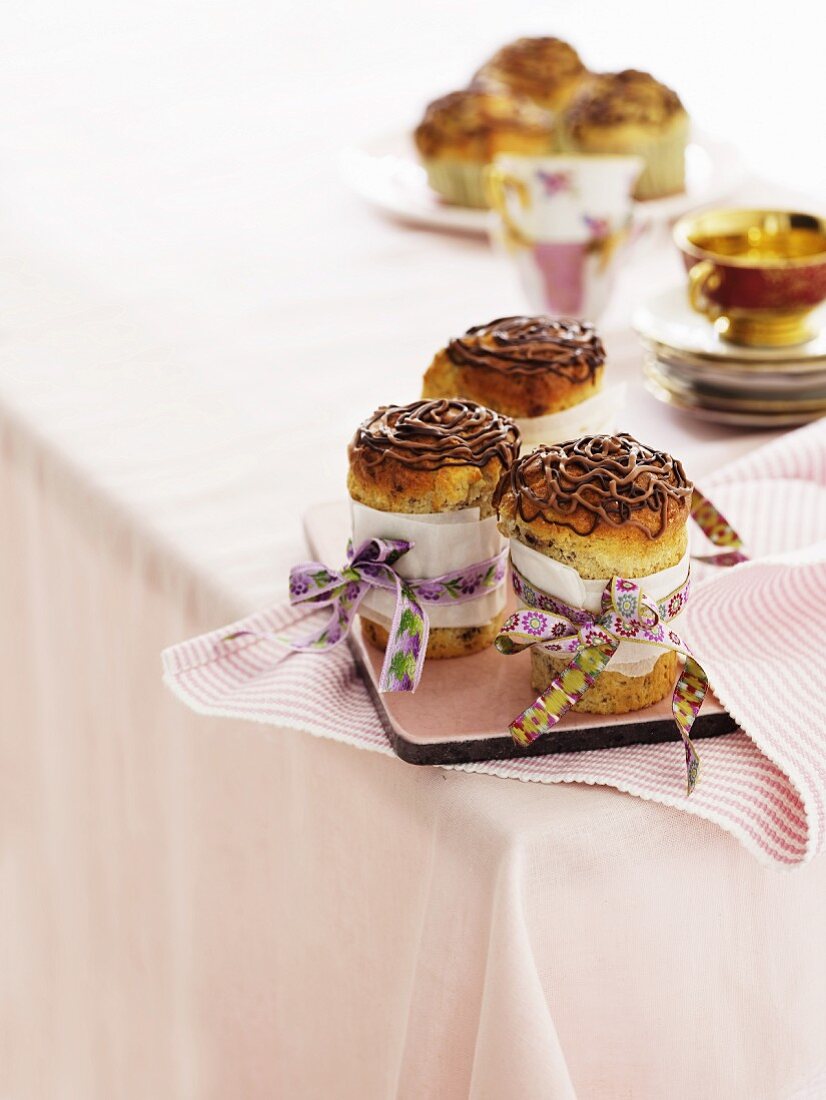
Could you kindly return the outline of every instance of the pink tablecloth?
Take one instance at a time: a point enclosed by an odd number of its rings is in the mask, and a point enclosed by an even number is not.
[[[823,1095],[826,1058],[826,863],[791,872],[765,868],[715,824],[599,787],[522,784],[481,775],[423,769],[298,732],[193,716],[159,684],[158,653],[165,644],[230,617],[230,606],[183,576],[173,586],[167,571],[25,445],[5,422],[0,480],[5,536],[0,542],[2,768],[0,894],[4,1092],[12,1097],[420,1097],[737,1098],[756,1100]]]

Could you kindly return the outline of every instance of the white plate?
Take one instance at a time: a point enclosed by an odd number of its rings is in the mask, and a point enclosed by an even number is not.
[[[341,158],[341,172],[346,182],[368,202],[385,213],[407,222],[447,231],[484,235],[487,231],[489,212],[447,204],[429,187],[425,172],[419,163],[410,132],[397,132],[374,140],[361,147],[346,149]],[[689,145],[686,152],[686,191],[682,194],[636,204],[638,213],[643,221],[662,221],[672,219],[697,206],[722,200],[734,191],[743,178],[742,164],[734,147],[700,134]]]
[[[727,377],[723,371],[718,371],[714,374],[704,374],[688,370],[670,360],[664,360],[649,350],[644,363],[664,379],[664,385],[710,400],[728,401],[732,404],[744,405],[750,404],[797,406],[806,405],[826,409],[826,377],[822,375],[797,379],[793,385],[768,382],[762,377],[755,377],[745,383],[740,379]]]
[[[664,354],[648,344],[645,349],[647,357],[656,362],[660,370],[670,377],[702,390],[765,399],[785,397],[791,400],[809,397],[826,401],[826,371],[799,373],[773,373],[738,370],[732,367],[710,363],[704,366]]]
[[[782,360],[729,359],[711,357],[681,351],[674,348],[640,336],[643,348],[677,370],[700,377],[750,386],[812,386],[826,381],[826,356],[816,356],[806,359]]]
[[[789,427],[806,423],[826,415],[826,401],[815,408],[809,407],[809,402],[787,402],[767,403],[722,398],[701,393],[692,387],[670,377],[661,369],[661,365],[651,358],[644,363],[645,388],[657,399],[700,420],[743,427]]]
[[[804,344],[777,348],[753,348],[731,344],[719,337],[712,323],[690,307],[685,284],[679,284],[657,294],[637,309],[632,319],[633,327],[644,340],[686,353],[720,361],[748,363],[794,364],[799,370],[801,364],[826,357],[826,313],[822,308],[812,315],[812,323],[819,331],[817,336]]]

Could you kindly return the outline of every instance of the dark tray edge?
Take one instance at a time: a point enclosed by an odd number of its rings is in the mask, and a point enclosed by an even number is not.
[[[378,690],[366,666],[358,645],[351,637],[347,639],[361,678],[366,684],[382,725],[397,756],[405,762],[418,766],[447,765],[597,750],[635,744],[648,744],[680,741],[680,735],[671,719],[642,720],[617,726],[609,724],[574,730],[565,730],[564,718],[551,734],[540,738],[526,749],[517,746],[509,735],[461,741],[438,742],[425,746],[411,742],[397,732],[390,721]],[[697,716],[692,731],[692,740],[722,736],[733,732],[739,727],[727,712]]]

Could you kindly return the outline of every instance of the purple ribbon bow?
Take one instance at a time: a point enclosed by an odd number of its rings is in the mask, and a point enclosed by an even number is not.
[[[426,651],[429,632],[428,618],[417,598],[412,584],[400,577],[392,566],[415,545],[410,541],[372,538],[363,542],[354,552],[352,542],[348,543],[347,563],[340,572],[331,571],[321,563],[311,562],[293,567],[290,576],[290,601],[293,605],[312,603],[331,606],[331,614],[327,623],[311,636],[293,646],[301,649],[310,648],[327,650],[338,644],[347,636],[361,601],[371,588],[396,592],[395,608],[379,684],[379,691],[413,691],[418,684]]]
[[[348,545],[346,565],[337,573],[318,561],[294,566],[290,574],[290,601],[292,605],[311,604],[331,607],[330,617],[322,627],[305,639],[288,642],[292,649],[326,651],[341,643],[347,636],[361,601],[371,589],[385,590],[395,594],[395,607],[379,683],[380,692],[414,691],[421,677],[429,633],[429,619],[421,604],[458,604],[477,598],[502,584],[507,568],[507,548],[494,557],[430,579],[410,580],[401,577],[394,568],[395,563],[415,545],[412,541],[370,538],[354,549],[351,541]],[[244,630],[230,636],[226,640],[254,632]]]

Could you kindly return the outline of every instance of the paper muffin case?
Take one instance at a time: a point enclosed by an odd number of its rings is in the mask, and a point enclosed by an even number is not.
[[[653,199],[682,192],[685,187],[685,153],[688,136],[688,125],[686,121],[679,125],[674,125],[661,137],[637,148],[628,150],[642,156],[645,160],[645,167],[637,182],[633,196],[639,200]]]
[[[488,208],[484,187],[484,169],[486,165],[482,162],[445,158],[426,158],[423,162],[431,188],[448,202],[457,205],[476,208]]]
[[[594,129],[589,131],[587,143],[581,144],[561,126],[558,138],[562,152],[586,155],[637,155],[644,160],[645,166],[634,187],[634,198],[642,201],[680,193],[685,189],[685,153],[690,127],[688,117],[673,119],[666,130],[659,134],[652,132],[650,136],[641,137],[636,141],[629,135],[627,140],[618,140],[616,132],[606,131],[603,147]]]
[[[562,601],[572,607],[584,609],[596,613],[600,611],[603,592],[610,579],[584,579],[574,568],[512,539],[510,543],[511,558],[516,569],[537,589]],[[651,672],[659,658],[669,650],[653,645],[623,639],[607,666],[607,671],[617,672],[627,676],[642,676]],[[656,600],[662,599],[684,583],[689,572],[690,553],[687,549],[679,563],[666,569],[641,577],[633,578],[646,595]],[[668,624],[679,634],[681,615],[676,615]]]
[[[498,530],[495,515],[481,520],[479,507],[427,514],[384,512],[351,500],[352,536],[354,547],[369,538],[404,539],[415,544],[395,565],[396,572],[406,579],[422,579],[435,577],[493,558],[505,549],[506,541]],[[427,605],[428,619],[432,628],[475,627],[484,626],[496,617],[505,606],[507,591],[505,578],[497,587],[464,603]],[[371,590],[363,599],[359,607],[359,614],[387,629],[393,618],[395,598],[391,592]]]
[[[617,416],[625,405],[626,385],[622,383],[602,390],[593,396],[565,410],[537,417],[525,418],[515,418],[521,434],[523,454],[541,445],[564,442],[585,435],[612,434],[615,429]]]

